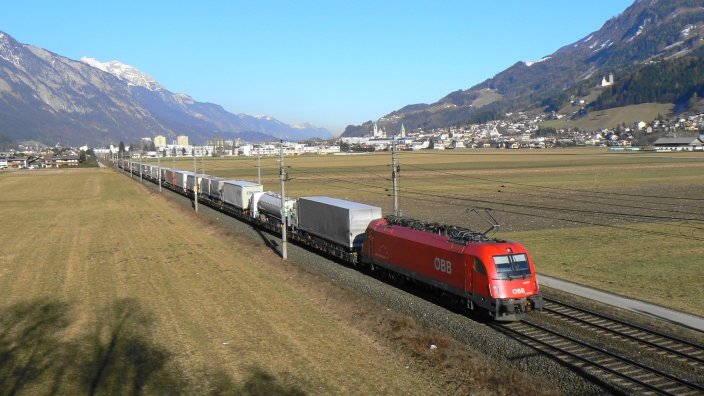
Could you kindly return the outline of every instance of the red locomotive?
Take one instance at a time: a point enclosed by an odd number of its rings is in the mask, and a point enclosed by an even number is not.
[[[543,299],[539,291],[534,264],[524,246],[514,242],[492,239],[481,233],[462,228],[433,223],[428,223],[395,216],[387,216],[373,221],[368,226],[362,252],[362,262],[372,267],[378,266],[400,275],[429,285],[457,298],[470,309],[483,309],[494,319],[502,321],[518,320],[529,310],[543,308]]]

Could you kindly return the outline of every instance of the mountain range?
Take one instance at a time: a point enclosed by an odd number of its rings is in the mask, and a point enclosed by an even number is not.
[[[90,58],[73,60],[38,47],[20,43],[6,33],[0,31],[0,141],[35,141],[47,144],[79,145],[86,144],[100,146],[121,141],[128,143],[137,142],[143,137],[163,135],[170,140],[179,135],[188,135],[192,142],[203,143],[208,139],[219,138],[229,139],[238,138],[245,141],[300,140],[333,137],[328,130],[310,125],[291,126],[271,117],[230,113],[217,104],[200,102],[185,94],[170,92],[153,78],[133,67],[117,61],[103,62]]]
[[[602,28],[535,61],[520,61],[489,79],[468,89],[450,93],[434,103],[409,105],[388,114],[377,121],[378,126],[390,131],[399,130],[402,123],[408,129],[429,129],[471,123],[479,123],[502,118],[508,113],[519,111],[555,111],[571,97],[587,97],[592,87],[599,87],[604,76],[615,75],[613,87],[603,92],[596,107],[603,108],[605,103],[624,105],[623,101],[609,101],[608,95],[621,95],[631,87],[627,83],[635,78],[645,94],[649,89],[646,84],[674,84],[681,92],[668,94],[661,97],[651,94],[633,95],[628,105],[650,100],[671,102],[673,97],[680,101],[689,99],[694,93],[704,94],[704,80],[687,78],[687,67],[704,62],[704,0],[637,0],[622,13],[606,22]],[[342,136],[361,136],[370,134],[373,126],[372,120],[363,124],[348,126]],[[639,73],[646,67],[670,71],[675,70],[684,77],[674,82],[663,72]],[[643,81],[642,75],[661,76],[660,81]],[[682,62],[686,58],[691,58],[691,62]],[[684,80],[687,84],[679,87]]]

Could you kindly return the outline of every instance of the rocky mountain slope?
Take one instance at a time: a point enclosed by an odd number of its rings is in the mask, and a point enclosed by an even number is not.
[[[648,64],[670,61],[687,56],[697,55],[704,42],[704,0],[637,0],[621,14],[606,22],[601,29],[534,62],[520,61],[492,78],[466,90],[453,92],[434,103],[410,105],[389,114],[379,120],[379,125],[389,130],[397,130],[402,122],[406,128],[433,128],[465,123],[480,122],[501,117],[505,112],[525,110],[542,107],[569,91],[576,92],[581,88],[598,86],[603,78],[612,73],[618,78]],[[366,123],[360,126],[350,126],[342,136],[353,136],[368,133],[372,123]]]
[[[161,86],[157,81],[131,66],[114,61],[105,63],[89,58],[76,61],[37,47],[19,43],[6,33],[0,32],[0,136],[18,141],[34,140],[49,144],[82,144],[103,145],[119,141],[136,142],[142,137],[152,137],[159,134],[172,138],[181,134],[189,135],[192,141],[200,143],[212,137],[238,138],[248,141],[262,141],[279,139],[302,140],[314,137],[328,138],[332,134],[324,129],[308,125],[300,127],[291,126],[270,117],[256,117],[244,114],[232,114],[216,104],[199,102],[185,94],[173,93]]]

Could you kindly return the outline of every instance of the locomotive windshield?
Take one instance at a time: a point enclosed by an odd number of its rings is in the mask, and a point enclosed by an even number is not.
[[[498,279],[508,279],[525,278],[531,274],[527,256],[526,254],[510,254],[512,255],[498,256],[493,257],[496,268]]]

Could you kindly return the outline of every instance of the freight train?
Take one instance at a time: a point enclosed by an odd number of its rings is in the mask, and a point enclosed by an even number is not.
[[[539,288],[534,263],[525,247],[519,243],[491,238],[482,233],[464,228],[394,216],[383,216],[381,208],[360,203],[329,197],[317,196],[283,199],[279,194],[264,190],[262,185],[246,181],[228,180],[209,175],[122,160],[118,167],[155,183],[160,183],[166,188],[272,233],[280,235],[285,225],[289,240],[328,256],[332,256],[348,264],[385,272],[389,278],[425,285],[440,293],[443,298],[458,302],[470,309],[482,311],[497,321],[519,321],[529,310],[542,310],[544,303]]]

